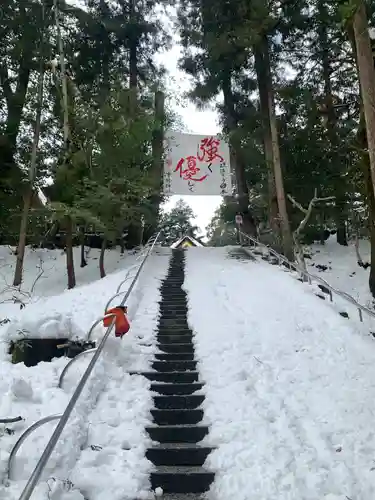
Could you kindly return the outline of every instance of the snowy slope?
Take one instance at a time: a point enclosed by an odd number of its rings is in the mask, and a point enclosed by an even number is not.
[[[309,287],[298,282],[280,268],[261,262],[226,260],[227,249],[192,249],[187,251],[187,271],[184,285],[189,295],[189,322],[195,333],[195,344],[202,378],[205,382],[205,418],[211,427],[206,442],[218,448],[208,457],[206,466],[217,473],[210,495],[211,500],[318,500],[373,500],[375,496],[375,434],[373,430],[375,390],[375,343],[358,331],[354,322],[340,317],[330,303],[316,298]]]
[[[368,307],[372,307],[373,301],[368,287],[369,269],[366,270],[358,266],[354,243],[350,241],[348,248],[337,244],[335,236],[331,236],[323,246],[318,244],[310,246],[308,252],[312,258],[306,260],[309,272],[320,276],[327,281],[333,286],[345,291],[351,295],[359,302]],[[363,260],[367,262],[370,260],[370,244],[368,240],[362,240],[360,243],[360,249]],[[317,267],[321,265],[329,267],[323,271]]]
[[[169,250],[155,249],[140,276],[139,280],[128,301],[131,332],[122,340],[109,338],[103,356],[95,369],[47,466],[44,477],[33,496],[33,500],[81,500],[85,497],[94,500],[108,498],[115,500],[134,499],[135,495],[148,489],[148,462],[144,457],[149,438],[144,432],[152,402],[148,381],[141,376],[131,376],[126,372],[148,367],[154,348],[154,332],[157,321],[160,282],[166,274],[169,262]],[[10,450],[23,431],[31,424],[43,417],[63,412],[71,394],[88,363],[90,355],[78,361],[68,373],[62,389],[57,388],[58,378],[68,359],[60,358],[28,369],[22,364],[12,365],[6,347],[10,338],[17,338],[17,331],[21,329],[36,336],[57,336],[84,337],[91,323],[103,314],[106,302],[124,278],[127,270],[135,261],[135,256],[122,259],[113,253],[113,267],[122,270],[72,290],[49,296],[48,287],[35,294],[21,312],[14,304],[3,305],[2,313],[12,321],[0,328],[1,351],[0,356],[0,417],[22,416],[24,421],[6,426],[16,433],[9,435],[5,430],[5,426],[0,424],[0,484],[0,498],[16,500],[42,452],[56,423],[49,423],[29,436],[18,452],[12,481],[6,485],[6,468]],[[101,325],[94,332],[94,338],[98,338],[105,332]],[[56,283],[64,281],[55,268]],[[51,284],[56,291],[59,287],[51,277]],[[85,280],[92,281],[92,275]]]
[[[34,250],[27,248],[25,258],[25,269],[21,289],[18,290],[11,286],[13,279],[15,263],[15,258],[10,247],[0,245],[0,319],[27,316],[28,304],[39,303],[42,309],[47,297],[55,296],[65,291],[67,287],[66,266],[66,257],[64,252],[60,250],[52,250],[40,249]],[[70,308],[74,302],[80,301],[85,291],[82,285],[89,284],[99,279],[99,270],[98,266],[99,250],[90,249],[87,259],[88,265],[83,268],[79,268],[79,260],[80,248],[74,248],[75,271],[77,287],[67,293],[66,297],[72,297],[68,302]],[[123,255],[116,249],[106,251],[105,262],[105,267],[107,274],[130,267],[135,261],[137,257],[133,252],[128,252]],[[20,301],[26,305],[25,309],[20,310]],[[103,292],[106,288],[105,281],[103,281]],[[86,321],[83,327],[87,327]],[[45,308],[44,312],[50,310]]]

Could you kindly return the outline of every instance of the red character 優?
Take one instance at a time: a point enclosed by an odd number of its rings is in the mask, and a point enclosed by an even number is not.
[[[179,177],[189,181],[190,180],[198,182],[201,182],[207,178],[208,174],[205,175],[198,178],[194,177],[200,172],[200,168],[197,165],[197,160],[195,156],[188,156],[188,157],[180,159],[174,171],[175,172],[179,171],[180,175]],[[186,159],[187,165],[185,169],[183,169],[184,163]]]

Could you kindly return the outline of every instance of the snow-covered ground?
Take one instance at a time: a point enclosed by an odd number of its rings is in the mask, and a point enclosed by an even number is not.
[[[211,428],[206,443],[218,447],[208,458],[206,466],[216,472],[216,478],[209,496],[212,500],[265,500],[373,500],[375,496],[375,434],[373,429],[375,392],[375,341],[357,329],[357,323],[351,319],[342,318],[331,303],[315,297],[312,288],[295,280],[292,275],[281,268],[262,262],[226,260],[228,249],[192,248],[187,251],[185,287],[188,292],[189,308],[189,322],[195,334],[195,344],[201,375],[205,383],[205,419]]]
[[[141,376],[129,375],[129,371],[147,368],[155,348],[154,332],[157,323],[160,282],[167,272],[169,261],[169,250],[156,248],[148,260],[128,301],[131,330],[123,339],[109,338],[102,357],[98,363],[48,464],[43,478],[34,493],[33,500],[106,500],[131,500],[149,490],[148,473],[151,464],[144,458],[149,439],[144,430],[150,418],[149,412],[152,402],[148,381]],[[66,290],[65,257],[60,251],[43,251],[28,252],[23,294],[5,287],[11,283],[14,258],[4,246],[0,253],[3,259],[0,272],[3,282],[0,286],[0,319],[8,318],[10,322],[0,326],[0,418],[22,416],[24,420],[15,424],[0,425],[0,499],[16,500],[35,466],[57,422],[47,424],[30,435],[21,447],[16,459],[11,483],[6,482],[6,471],[10,450],[24,430],[42,417],[63,412],[71,394],[88,363],[90,354],[78,361],[67,374],[62,389],[57,388],[59,376],[68,359],[61,358],[29,368],[22,364],[11,364],[8,349],[9,340],[20,338],[20,331],[27,337],[54,337],[85,338],[90,325],[103,314],[105,305],[136,260],[136,256],[127,254],[122,258],[116,249],[108,251],[106,259],[107,278],[100,280],[96,257],[99,253],[91,250],[88,267],[77,269],[77,284],[87,283],[72,290]],[[36,265],[42,255],[44,272],[31,293]],[[19,304],[8,302],[8,298],[17,294],[27,305],[21,310]],[[99,325],[94,331],[93,339],[99,338],[105,330]]]
[[[354,243],[349,241],[349,246],[345,247],[337,244],[336,240],[336,236],[331,236],[324,245],[317,244],[310,247],[308,252],[312,257],[312,259],[306,259],[308,269],[311,273],[321,277],[333,286],[350,294],[355,300],[368,307],[373,307],[373,300],[369,290],[368,282],[369,276],[369,270],[358,266]],[[368,240],[362,240],[360,243],[360,250],[362,258],[365,262],[369,262],[370,258],[370,244]],[[323,271],[316,266],[327,266],[327,269]]]

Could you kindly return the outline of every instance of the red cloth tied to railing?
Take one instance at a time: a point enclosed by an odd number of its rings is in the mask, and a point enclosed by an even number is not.
[[[127,306],[118,306],[107,310],[105,314],[108,315],[112,314],[115,315],[115,337],[122,337],[128,332],[130,328],[130,324],[128,320],[126,315],[127,311]],[[109,327],[112,323],[114,316],[108,316],[103,319],[103,323],[104,327]]]

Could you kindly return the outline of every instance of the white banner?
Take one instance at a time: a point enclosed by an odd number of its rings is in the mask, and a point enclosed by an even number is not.
[[[232,195],[229,148],[227,143],[217,136],[204,136],[171,132],[165,138],[166,161],[164,167],[164,194],[169,195]]]

